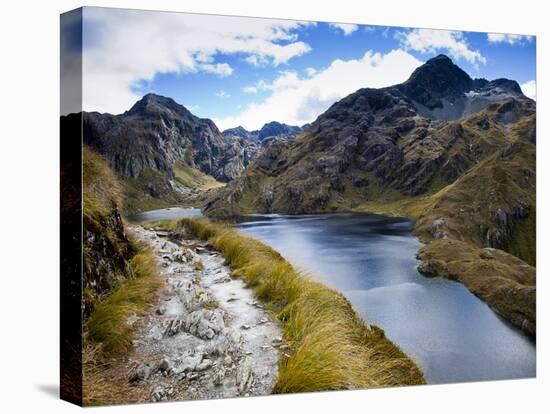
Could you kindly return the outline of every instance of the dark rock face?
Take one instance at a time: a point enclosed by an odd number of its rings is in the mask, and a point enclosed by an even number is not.
[[[110,212],[96,220],[90,220],[86,214],[83,222],[84,263],[83,292],[84,318],[88,318],[94,308],[95,302],[111,291],[116,284],[128,277],[128,261],[136,252],[128,239],[118,207],[114,205]]]
[[[407,82],[394,86],[411,100],[419,114],[429,118],[447,120],[456,120],[475,113],[496,102],[509,98],[525,98],[520,87],[516,81],[501,78],[491,81],[484,79],[473,79],[444,55],[439,55],[415,70]]]
[[[263,140],[269,137],[290,135],[299,133],[302,129],[298,126],[292,126],[274,121],[266,124],[259,130],[258,135],[258,140]]]
[[[273,121],[266,124],[259,130],[249,131],[241,126],[224,130],[223,135],[229,138],[236,138],[236,137],[244,139],[248,141],[257,142],[262,142],[268,139],[277,138],[292,138],[306,128],[310,124],[306,124],[302,127],[289,125]]]
[[[227,129],[223,131],[223,135],[228,138],[235,137],[244,138],[242,139],[250,140],[255,141],[253,140],[258,140],[258,132],[260,131],[249,131],[244,128],[245,127],[239,126],[238,127]]]
[[[453,103],[456,98],[461,97],[464,93],[472,89],[472,80],[469,75],[457,66],[446,55],[440,55],[431,59],[423,65],[415,70],[409,79],[405,82],[397,87],[400,90],[407,96],[430,109],[439,108],[443,106],[441,99],[446,99]]]
[[[246,149],[242,141],[226,139],[211,120],[198,118],[184,107],[178,104],[172,99],[152,94],[148,94],[122,115],[113,116],[109,114],[85,113],[83,122],[84,142],[106,157],[115,171],[124,178],[136,178],[145,170],[159,171],[173,176],[173,167],[176,161],[183,160],[189,165],[222,181],[228,181],[239,175],[256,152]]]

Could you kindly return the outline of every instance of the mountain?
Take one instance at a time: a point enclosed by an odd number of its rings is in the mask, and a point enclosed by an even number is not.
[[[273,121],[265,124],[259,131],[258,136],[259,140],[264,140],[271,137],[278,137],[285,136],[294,135],[298,133],[302,130],[299,126],[293,126]]]
[[[205,206],[206,215],[227,216],[256,212],[276,212],[296,214],[348,211],[378,212],[408,216],[416,220],[416,234],[427,246],[418,255],[423,261],[420,270],[460,281],[502,315],[527,332],[534,333],[535,249],[536,103],[522,94],[516,81],[504,79],[493,80],[473,79],[446,56],[439,55],[416,69],[407,81],[401,84],[379,89],[363,88],[335,103],[295,139],[269,142],[259,155],[240,177],[211,196]],[[462,254],[459,264],[452,260]],[[487,249],[499,249],[498,255]]]
[[[95,112],[83,113],[83,129],[84,143],[107,159],[115,172],[123,179],[127,189],[130,211],[145,208],[151,208],[183,202],[198,195],[199,187],[215,187],[238,177],[257,152],[257,148],[242,140],[230,140],[223,136],[212,120],[197,117],[184,107],[170,98],[148,93],[127,111],[120,115],[102,114]]]
[[[501,101],[506,98],[523,96],[521,89],[515,81],[504,79],[497,79],[490,82],[485,79],[472,79],[469,75],[456,65],[446,55],[439,55],[415,70],[409,80],[395,87],[412,101],[418,113],[429,118],[449,120],[459,119],[477,112],[496,101]]]
[[[275,138],[293,138],[309,125],[307,124],[302,127],[289,125],[273,121],[263,125],[263,126],[260,130],[248,131],[241,126],[224,130],[222,134],[226,137],[238,137],[246,140],[263,142],[265,140]]]
[[[232,137],[236,137],[252,141],[257,141],[258,139],[258,132],[260,131],[249,131],[244,128],[245,127],[239,126],[238,127],[227,129],[223,131],[223,135],[226,137],[230,138]]]

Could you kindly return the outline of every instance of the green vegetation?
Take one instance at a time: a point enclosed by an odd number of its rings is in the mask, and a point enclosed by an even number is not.
[[[274,391],[278,393],[299,392],[421,384],[425,381],[419,368],[375,326],[367,325],[358,317],[351,305],[343,295],[298,272],[274,250],[253,238],[243,236],[228,226],[203,220],[185,219],[179,223],[188,232],[194,236],[211,242],[215,248],[221,251],[233,269],[233,274],[241,277],[269,307],[277,311],[284,331],[284,337],[291,349],[290,354],[281,360],[279,375]]]
[[[177,161],[174,166],[174,173],[177,181],[183,185],[190,188],[197,189],[205,191],[210,189],[224,187],[225,183],[218,182],[215,178],[202,172],[195,168],[191,167],[183,161]]]
[[[131,213],[142,211],[157,209],[178,205],[184,201],[180,195],[171,189],[166,173],[150,169],[146,169],[136,178],[129,178],[124,181],[124,187],[125,199],[124,208],[126,212]]]
[[[155,293],[160,286],[160,282],[155,260],[150,252],[143,250],[130,260],[130,271],[133,277],[123,282],[113,290],[111,294],[97,305],[87,324],[87,338],[94,343],[101,344],[101,352],[106,355],[121,355],[131,351],[134,327],[128,320],[133,315],[139,314],[146,310],[153,300]]]
[[[123,200],[123,189],[116,175],[110,168],[107,162],[97,153],[85,146],[83,146],[83,208],[84,218],[92,221],[96,221],[102,217],[110,214],[113,208],[122,204]]]
[[[114,286],[128,277],[127,262],[136,252],[135,248],[127,237],[120,213],[120,207],[124,201],[123,196],[123,189],[119,181],[104,159],[89,148],[83,147],[83,221],[84,241],[83,245],[84,267],[83,291],[84,311],[84,317],[87,319],[99,300],[109,294]]]
[[[225,183],[218,182],[215,178],[187,165],[184,161],[180,160],[175,163],[173,170],[175,182],[194,191],[187,194],[183,194],[175,190],[170,183],[171,178],[168,173],[150,169],[143,170],[137,178],[128,178],[123,181],[124,205],[124,209],[128,213],[165,208],[175,206],[196,206],[198,198],[202,192],[206,192],[210,190],[223,187]]]
[[[519,222],[514,230],[514,234],[511,242],[507,250],[512,254],[523,259],[532,266],[536,266],[536,211],[534,208],[529,214],[527,218]]]
[[[461,282],[473,293],[488,304],[492,309],[512,323],[531,335],[536,335],[536,272],[534,267],[527,265],[521,260],[514,256],[498,249],[482,249],[461,241],[448,239],[446,240],[434,240],[420,250],[419,257],[424,263],[425,269],[431,274],[440,276]]]

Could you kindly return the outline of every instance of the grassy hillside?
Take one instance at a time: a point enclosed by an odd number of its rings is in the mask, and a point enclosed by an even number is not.
[[[466,287],[492,307],[495,311],[526,332],[534,335],[536,331],[536,239],[535,145],[520,136],[513,136],[509,144],[472,168],[453,183],[431,195],[418,198],[412,198],[390,203],[366,203],[356,210],[366,212],[374,212],[413,217],[416,221],[416,233],[427,246],[420,250],[419,257],[423,262],[420,270],[427,274],[438,275],[462,282]]]
[[[233,269],[234,276],[240,277],[276,312],[284,330],[284,337],[291,347],[292,353],[281,361],[279,375],[275,388],[276,393],[301,392],[421,384],[425,382],[421,372],[412,360],[388,339],[380,328],[366,324],[357,316],[351,305],[343,295],[298,272],[275,251],[255,239],[244,236],[228,226],[212,223],[205,220],[184,220],[179,224],[193,236],[210,241],[214,247],[222,252]]]
[[[226,184],[218,181],[213,177],[204,173],[197,169],[191,167],[181,160],[175,163],[174,168],[174,173],[177,181],[186,187],[204,191],[225,186]]]
[[[126,213],[132,213],[175,206],[193,207],[199,205],[201,197],[210,190],[224,187],[225,183],[220,182],[211,176],[202,172],[198,169],[191,167],[182,160],[178,160],[174,165],[172,178],[169,173],[150,169],[143,170],[137,178],[119,178],[123,188],[124,200],[123,206]]]
[[[121,206],[123,202],[123,188],[116,176],[102,157],[87,147],[83,149],[83,188],[84,276],[83,283],[84,315],[86,319],[94,310],[96,303],[108,295],[117,284],[129,277],[128,261],[136,254],[136,250],[127,236],[121,214]]]
[[[157,274],[156,263],[146,249],[132,241],[126,232],[125,225],[120,213],[124,198],[123,186],[103,158],[85,146],[83,156],[83,200],[84,262],[83,295],[85,324],[84,328],[83,373],[83,389],[85,405],[114,403],[120,400],[120,395],[133,392],[127,384],[126,373],[121,371],[113,357],[126,354],[131,351],[134,328],[128,321],[129,317],[144,311],[154,299],[154,295],[160,284]]]

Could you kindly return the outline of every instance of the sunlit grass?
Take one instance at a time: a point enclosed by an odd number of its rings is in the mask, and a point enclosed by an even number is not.
[[[210,241],[225,257],[228,264],[232,266],[234,275],[242,277],[249,286],[253,288],[258,296],[279,312],[278,316],[281,322],[286,342],[291,346],[289,356],[281,359],[279,375],[274,389],[276,393],[300,392],[420,384],[426,382],[419,368],[386,337],[381,329],[368,326],[357,316],[349,302],[343,295],[298,272],[274,250],[253,238],[247,237],[226,225],[195,219],[185,219],[179,222],[192,235]]]
[[[132,258],[130,262],[131,273],[133,277],[123,282],[113,290],[111,294],[97,305],[87,324],[87,337],[90,341],[101,345],[101,352],[106,355],[122,355],[131,350],[134,333],[134,326],[127,321],[132,315],[142,313],[152,303],[155,293],[161,284],[155,259],[149,251],[144,250]]]

